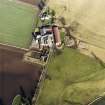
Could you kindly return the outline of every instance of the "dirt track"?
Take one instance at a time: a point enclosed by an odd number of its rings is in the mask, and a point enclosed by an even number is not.
[[[39,77],[40,74],[39,69],[41,68],[37,68],[39,67],[33,65],[27,64],[23,62],[22,61],[23,54],[22,53],[18,53],[14,52],[1,49],[0,50],[0,98],[2,98],[4,103],[4,105],[11,105],[11,103],[13,98],[16,94],[20,93],[20,86],[22,86],[25,91],[28,97],[30,94],[30,92],[33,88],[34,90],[35,81],[37,81]]]
[[[28,3],[34,5],[36,4],[38,0],[18,0],[20,1]]]

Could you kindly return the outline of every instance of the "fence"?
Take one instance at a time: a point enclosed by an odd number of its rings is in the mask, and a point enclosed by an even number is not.
[[[53,55],[53,53],[50,49],[50,51],[46,65],[42,67],[42,72],[39,80],[37,86],[34,96],[33,100],[32,101],[32,105],[36,105],[38,99],[42,88],[43,86],[44,80],[45,80],[48,68],[48,63],[50,62]]]

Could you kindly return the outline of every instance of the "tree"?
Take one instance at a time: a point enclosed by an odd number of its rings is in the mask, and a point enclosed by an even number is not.
[[[51,16],[54,16],[56,15],[56,13],[53,9],[51,14],[53,15]]]
[[[24,98],[20,95],[19,95],[15,96],[15,98],[13,100],[12,105],[30,105],[29,101],[27,100],[29,99]]]

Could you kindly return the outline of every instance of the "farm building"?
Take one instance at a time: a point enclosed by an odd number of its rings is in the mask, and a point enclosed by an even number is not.
[[[32,33],[33,37],[33,41],[31,47],[30,45],[30,49],[34,49],[39,50],[37,49],[42,50],[43,48],[44,47],[52,47],[54,43],[54,38],[53,31],[52,27],[48,25],[49,26],[45,25],[47,26],[42,26],[35,29],[35,32]]]

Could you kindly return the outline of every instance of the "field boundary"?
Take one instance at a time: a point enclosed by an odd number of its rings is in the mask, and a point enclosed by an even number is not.
[[[71,32],[72,36],[73,36],[78,40],[89,45],[90,45],[94,46],[98,48],[105,49],[105,47],[98,46],[95,44],[93,44],[85,40],[83,40],[85,39],[78,36],[74,36],[75,33],[73,32]]]
[[[47,71],[47,70],[46,66],[45,68],[43,67],[41,75],[36,89],[32,102],[32,105],[36,105],[37,101],[39,97],[40,91],[41,93],[41,88],[43,87],[43,83],[45,79]]]
[[[0,43],[0,49],[9,50],[10,51],[22,53],[24,54],[25,53],[29,50],[28,49],[22,48],[21,48],[14,46],[9,45]]]
[[[36,105],[38,100],[40,96],[40,94],[42,90],[46,77],[48,69],[48,65],[51,60],[51,59],[53,55],[53,51],[52,53],[51,49],[49,55],[48,60],[45,66],[43,66],[41,76],[40,74],[40,78],[37,86],[36,91],[33,98],[32,105]]]
[[[35,3],[30,3],[26,1],[22,0],[16,0],[16,2],[26,4],[24,5],[28,5],[34,7],[36,6]],[[34,0],[34,1],[35,1],[36,0]]]
[[[102,94],[94,100],[87,105],[93,105],[94,103],[95,102],[96,102],[103,98],[104,96],[105,98],[105,92]]]

